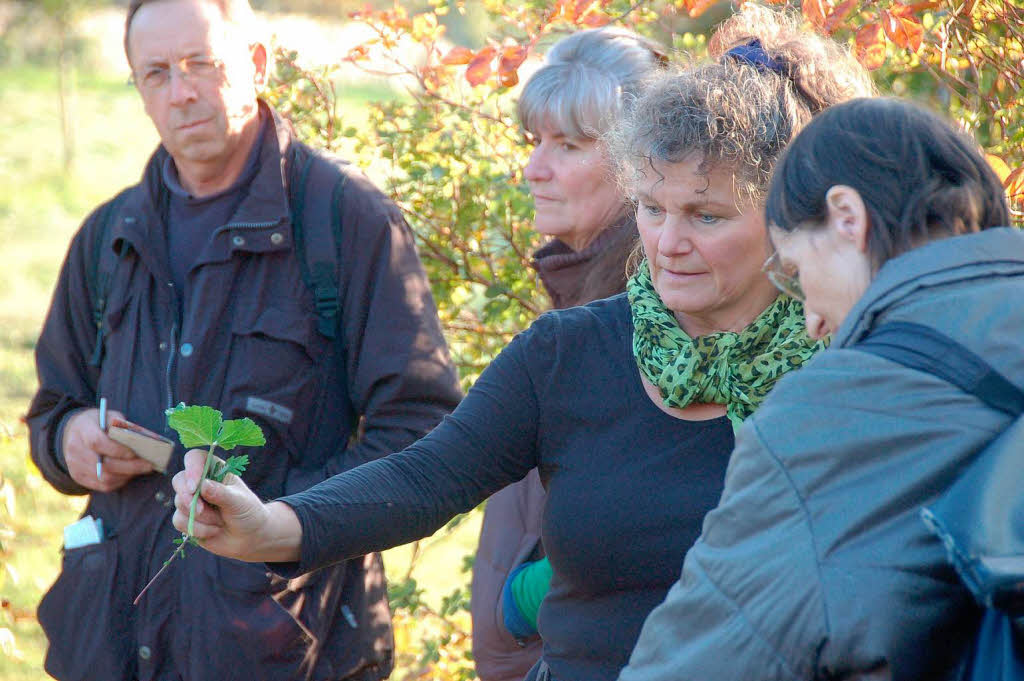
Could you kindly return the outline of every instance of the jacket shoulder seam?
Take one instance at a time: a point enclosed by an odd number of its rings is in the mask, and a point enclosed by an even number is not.
[[[729,603],[736,615],[741,618],[748,629],[771,651],[775,658],[785,669],[791,678],[797,679],[799,675],[795,673],[788,661],[782,655],[779,648],[748,618],[742,605],[723,590],[714,579],[712,579],[698,558],[694,562],[705,578],[706,583],[724,600]]]
[[[786,480],[791,492],[798,503],[802,516],[803,523],[806,528],[813,555],[815,572],[817,577],[817,591],[820,595],[824,633],[826,641],[831,633],[831,620],[824,588],[823,567],[819,558],[820,552],[807,502],[785,464],[768,444],[761,431],[755,414],[750,420],[752,428],[757,437],[762,450],[772,461]],[[815,649],[815,669],[820,668],[820,660],[823,644]]]

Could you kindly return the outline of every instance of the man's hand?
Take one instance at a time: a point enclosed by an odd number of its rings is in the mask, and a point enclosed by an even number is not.
[[[203,481],[200,496],[196,506],[193,535],[204,548],[218,555],[253,562],[282,562],[299,560],[302,533],[299,521],[293,510],[285,504],[278,502],[263,504],[238,476],[229,473],[222,484],[208,479]],[[185,469],[174,476],[172,482],[175,493],[175,511],[172,524],[179,530],[186,533],[192,499],[202,473],[207,452],[201,449],[192,449],[185,455]]]
[[[131,449],[109,438],[99,425],[98,408],[82,409],[70,417],[64,428],[61,445],[64,458],[69,474],[78,484],[91,490],[106,492],[117,490],[134,477],[154,471],[152,464],[136,455]],[[108,419],[116,418],[124,420],[124,415],[111,409],[108,413]],[[103,456],[102,479],[97,478],[97,461]]]

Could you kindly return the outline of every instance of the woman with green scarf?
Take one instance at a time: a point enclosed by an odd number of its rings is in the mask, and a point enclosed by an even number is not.
[[[527,679],[612,681],[627,661],[643,622],[678,577],[683,557],[700,533],[703,516],[718,501],[733,440],[733,428],[757,406],[780,376],[810,359],[818,347],[805,336],[799,303],[779,295],[760,268],[769,254],[760,197],[776,158],[791,136],[819,110],[832,103],[872,92],[869,78],[844,49],[773,12],[751,7],[727,22],[712,45],[719,55],[712,63],[658,77],[608,141],[623,184],[636,201],[643,255],[625,294],[583,306],[547,313],[514,339],[483,373],[458,408],[427,436],[405,450],[336,476],[302,493],[264,504],[236,477],[223,484],[205,481],[193,533],[210,552],[265,563],[281,576],[295,576],[344,559],[422,538],[537,466],[548,493],[542,536],[554,574],[538,618],[545,653]],[[189,452],[185,470],[175,476],[177,528],[184,530],[206,452]]]

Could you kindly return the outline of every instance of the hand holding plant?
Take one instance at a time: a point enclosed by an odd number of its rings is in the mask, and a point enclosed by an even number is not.
[[[218,446],[228,452],[238,446],[261,446],[265,444],[265,439],[259,426],[249,418],[224,421],[221,412],[206,406],[187,406],[182,403],[167,412],[168,425],[178,433],[180,440],[185,447],[208,447],[203,458],[202,472],[188,502],[188,516],[182,536],[174,540],[177,546],[158,572],[143,589],[133,602],[137,604],[145,592],[177,556],[184,558],[186,545],[198,545],[195,532],[195,521],[199,505],[201,481],[211,480],[221,484],[229,475],[238,476],[246,469],[249,460],[247,455],[229,457],[226,461],[219,460],[213,453]],[[176,519],[181,512],[180,507],[175,514]]]
[[[175,493],[176,511],[173,518],[175,527],[196,540],[209,552],[222,556],[252,562],[277,562],[298,560],[302,533],[301,524],[291,507],[281,502],[263,503],[238,475],[228,475],[221,481],[202,476],[207,463],[207,450],[194,449],[186,453],[184,470],[174,476],[172,483]]]

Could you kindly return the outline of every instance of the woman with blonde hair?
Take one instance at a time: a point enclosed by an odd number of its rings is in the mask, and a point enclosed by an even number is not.
[[[581,305],[625,291],[627,260],[636,242],[635,216],[615,182],[600,138],[621,115],[626,104],[636,95],[643,80],[666,63],[664,52],[655,42],[622,28],[606,27],[578,32],[558,40],[547,53],[544,64],[527,81],[518,100],[519,121],[533,149],[523,173],[535,201],[535,229],[550,239],[533,254],[532,263],[555,309]],[[540,540],[545,491],[536,468],[523,479],[490,497],[487,504],[473,569],[471,605],[474,665],[482,681],[515,681],[522,678],[541,656],[541,641],[536,632],[536,610],[549,582],[551,571]]]
[[[263,505],[239,479],[203,483],[194,532],[209,551],[248,560],[270,561],[281,574],[299,574],[353,555],[404,543],[426,535],[536,467],[548,492],[541,535],[554,573],[537,618],[544,652],[528,679],[613,680],[627,660],[643,621],[677,577],[682,557],[698,536],[704,516],[722,489],[734,428],[754,410],[781,375],[805,363],[819,347],[805,336],[801,304],[779,294],[760,268],[768,253],[761,199],[773,165],[791,136],[824,106],[873,91],[868,77],[844,49],[771,11],[748,7],[734,20],[755,26],[708,65],[658,75],[626,118],[634,124],[609,137],[625,186],[637,200],[637,226],[646,259],[629,281],[626,294],[541,316],[490,364],[456,410],[429,435],[405,450],[332,478],[306,492]],[[205,452],[192,451],[175,479],[176,527],[185,528],[192,493],[197,488]],[[636,125],[657,122],[663,106],[668,125]]]

